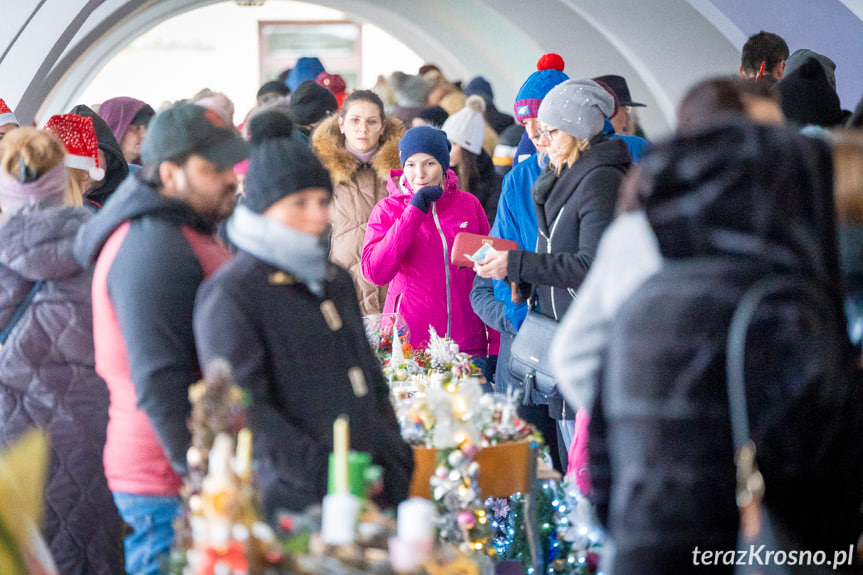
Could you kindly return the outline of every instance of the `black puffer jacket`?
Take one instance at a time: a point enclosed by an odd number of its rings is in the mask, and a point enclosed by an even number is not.
[[[42,210],[14,213],[0,227],[0,328],[5,328],[37,280],[44,283],[0,350],[0,447],[6,446],[28,429],[40,427],[49,433],[51,454],[48,479],[44,491],[46,508],[42,531],[61,574],[86,573],[112,575],[123,572],[122,525],[106,482],[102,459],[106,436],[109,398],[107,387],[95,371],[89,274],[73,258],[72,247],[78,227],[91,216],[85,208],[55,207]]]
[[[691,573],[693,548],[734,550],[739,520],[735,504],[736,483],[726,386],[725,352],[729,321],[743,292],[761,277],[790,273],[811,279],[824,289],[835,319],[830,341],[813,341],[807,311],[789,300],[762,306],[752,325],[747,348],[746,380],[752,436],[758,447],[758,461],[766,482],[765,504],[794,532],[802,550],[846,549],[857,538],[863,474],[861,470],[861,381],[842,322],[833,217],[830,155],[825,145],[779,128],[734,123],[657,146],[643,162],[642,196],[665,261],[662,266],[621,309],[612,328],[600,391],[591,422],[590,453],[594,496],[609,523],[617,552],[613,573]]]

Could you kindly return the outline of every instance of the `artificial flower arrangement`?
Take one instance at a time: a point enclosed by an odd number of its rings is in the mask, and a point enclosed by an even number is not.
[[[418,459],[415,481],[424,485],[424,494],[410,492],[430,499],[434,508],[429,539],[420,546],[428,551],[421,562],[423,573],[452,573],[457,567],[476,574],[492,569],[494,562],[504,559],[521,560],[527,568],[535,555],[519,540],[522,498],[509,485],[501,490],[492,479],[511,481],[522,472],[525,486],[535,477],[524,462],[534,460],[542,439],[517,414],[518,394],[498,395],[483,393],[478,371],[455,343],[432,332],[424,368],[404,381],[424,380],[423,390],[394,400],[405,437],[415,445],[415,454],[427,458],[424,472]],[[246,396],[232,382],[228,365],[218,366],[208,366],[207,379],[190,390],[192,445],[188,455],[190,471],[185,493],[186,511],[177,529],[178,539],[170,573],[201,575],[213,573],[325,573],[335,566],[342,572],[392,572],[401,546],[412,551],[417,542],[400,543],[392,537],[388,554],[377,536],[369,540],[370,524],[376,525],[376,534],[394,532],[392,519],[364,512],[351,545],[320,547],[327,531],[320,505],[303,513],[279,515],[277,526],[261,522],[250,478],[251,437],[245,427]],[[548,519],[543,518],[542,549],[544,563],[559,573],[588,573],[595,563],[596,537],[583,520],[576,521],[574,500],[543,486],[543,492],[550,495]],[[394,348],[409,352],[406,356],[391,352],[388,361],[397,369],[417,356],[397,342]],[[516,464],[498,462],[502,452],[518,455]],[[348,447],[345,440],[343,449],[334,448],[334,459]]]
[[[494,533],[481,495],[484,491],[512,493],[516,488],[493,486],[495,476],[519,475],[518,470],[511,474],[500,474],[495,469],[494,446],[506,445],[519,452],[516,467],[520,467],[521,486],[528,485],[528,469],[542,441],[533,428],[517,416],[518,393],[506,395],[483,393],[484,379],[480,371],[471,361],[470,355],[462,352],[453,340],[439,336],[432,327],[425,356],[428,366],[416,373],[410,358],[402,355],[396,342],[384,368],[396,377],[389,377],[394,405],[404,440],[413,445],[416,466],[411,488],[411,494],[432,499],[437,511],[434,522],[440,541],[451,545],[479,564],[489,561],[495,551],[491,544]],[[408,377],[400,378],[398,372],[403,369]]]
[[[551,573],[595,574],[603,537],[591,506],[574,485],[554,480],[537,482],[536,475],[527,471],[544,443],[540,434],[516,414],[521,393],[512,389],[506,394],[483,393],[481,375],[466,354],[460,352],[455,342],[438,336],[432,329],[426,354],[429,366],[419,376],[409,375],[407,381],[419,380],[416,393],[401,396],[394,391],[393,396],[404,439],[415,446],[416,471],[410,492],[432,499],[436,507],[435,527],[440,541],[452,545],[477,565],[507,559],[520,561],[529,571],[537,565],[544,565]],[[524,530],[526,491],[531,491],[538,506],[539,549],[530,549]],[[402,361],[395,351],[388,360],[396,366]]]
[[[484,379],[480,371],[471,361],[470,355],[459,351],[458,344],[448,338],[440,337],[432,326],[427,350],[421,355],[427,363],[417,371],[418,362],[399,353],[397,345],[393,350],[384,367],[385,374],[396,375],[395,379],[389,379],[397,415],[401,425],[403,438],[409,443],[439,449],[453,449],[466,442],[479,448],[524,439],[536,433],[530,426],[517,416],[518,394],[512,392],[506,395],[483,393],[482,386]]]

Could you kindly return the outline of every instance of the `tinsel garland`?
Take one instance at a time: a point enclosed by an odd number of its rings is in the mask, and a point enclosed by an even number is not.
[[[545,572],[551,575],[569,574],[576,575],[591,575],[597,573],[602,534],[593,517],[589,502],[577,492],[577,488],[566,483],[554,481],[539,482],[533,494],[536,513],[536,526],[539,530],[542,550],[542,562],[545,566]],[[529,575],[537,575],[533,568],[524,516],[524,495],[519,493],[505,499],[487,498],[485,505],[490,517],[491,526],[495,533],[491,545],[500,560],[516,560],[522,563]]]

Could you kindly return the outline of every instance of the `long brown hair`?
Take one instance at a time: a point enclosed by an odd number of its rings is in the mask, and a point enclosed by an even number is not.
[[[461,147],[461,160],[455,170],[458,177],[459,188],[465,191],[476,194],[471,187],[476,185],[480,178],[479,165],[479,156]]]
[[[835,131],[834,135],[833,152],[834,178],[834,196],[838,222],[846,224],[856,224],[863,223],[863,132],[849,131]]]

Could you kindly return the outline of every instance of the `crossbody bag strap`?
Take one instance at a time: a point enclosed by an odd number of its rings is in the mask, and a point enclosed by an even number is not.
[[[745,518],[748,510],[759,508],[765,487],[763,478],[756,464],[756,447],[751,437],[745,386],[745,357],[746,339],[750,325],[760,305],[771,296],[786,294],[804,300],[813,307],[820,318],[833,318],[830,308],[823,295],[814,287],[813,283],[802,278],[779,276],[766,278],[757,282],[743,294],[731,318],[726,345],[726,379],[729,409],[737,473],[737,504],[741,511],[741,516]]]
[[[820,318],[832,318],[831,311],[822,293],[817,290],[810,281],[800,278],[780,276],[767,278],[757,282],[744,293],[732,317],[729,328],[726,351],[726,375],[732,433],[735,450],[740,450],[747,442],[751,441],[751,432],[749,423],[745,390],[745,348],[748,331],[759,305],[771,296],[782,294],[794,295],[812,305]]]
[[[4,345],[9,336],[16,325],[20,320],[32,302],[39,290],[43,287],[44,281],[40,280],[35,283],[23,301],[19,305],[10,321],[0,334],[0,346]]]

